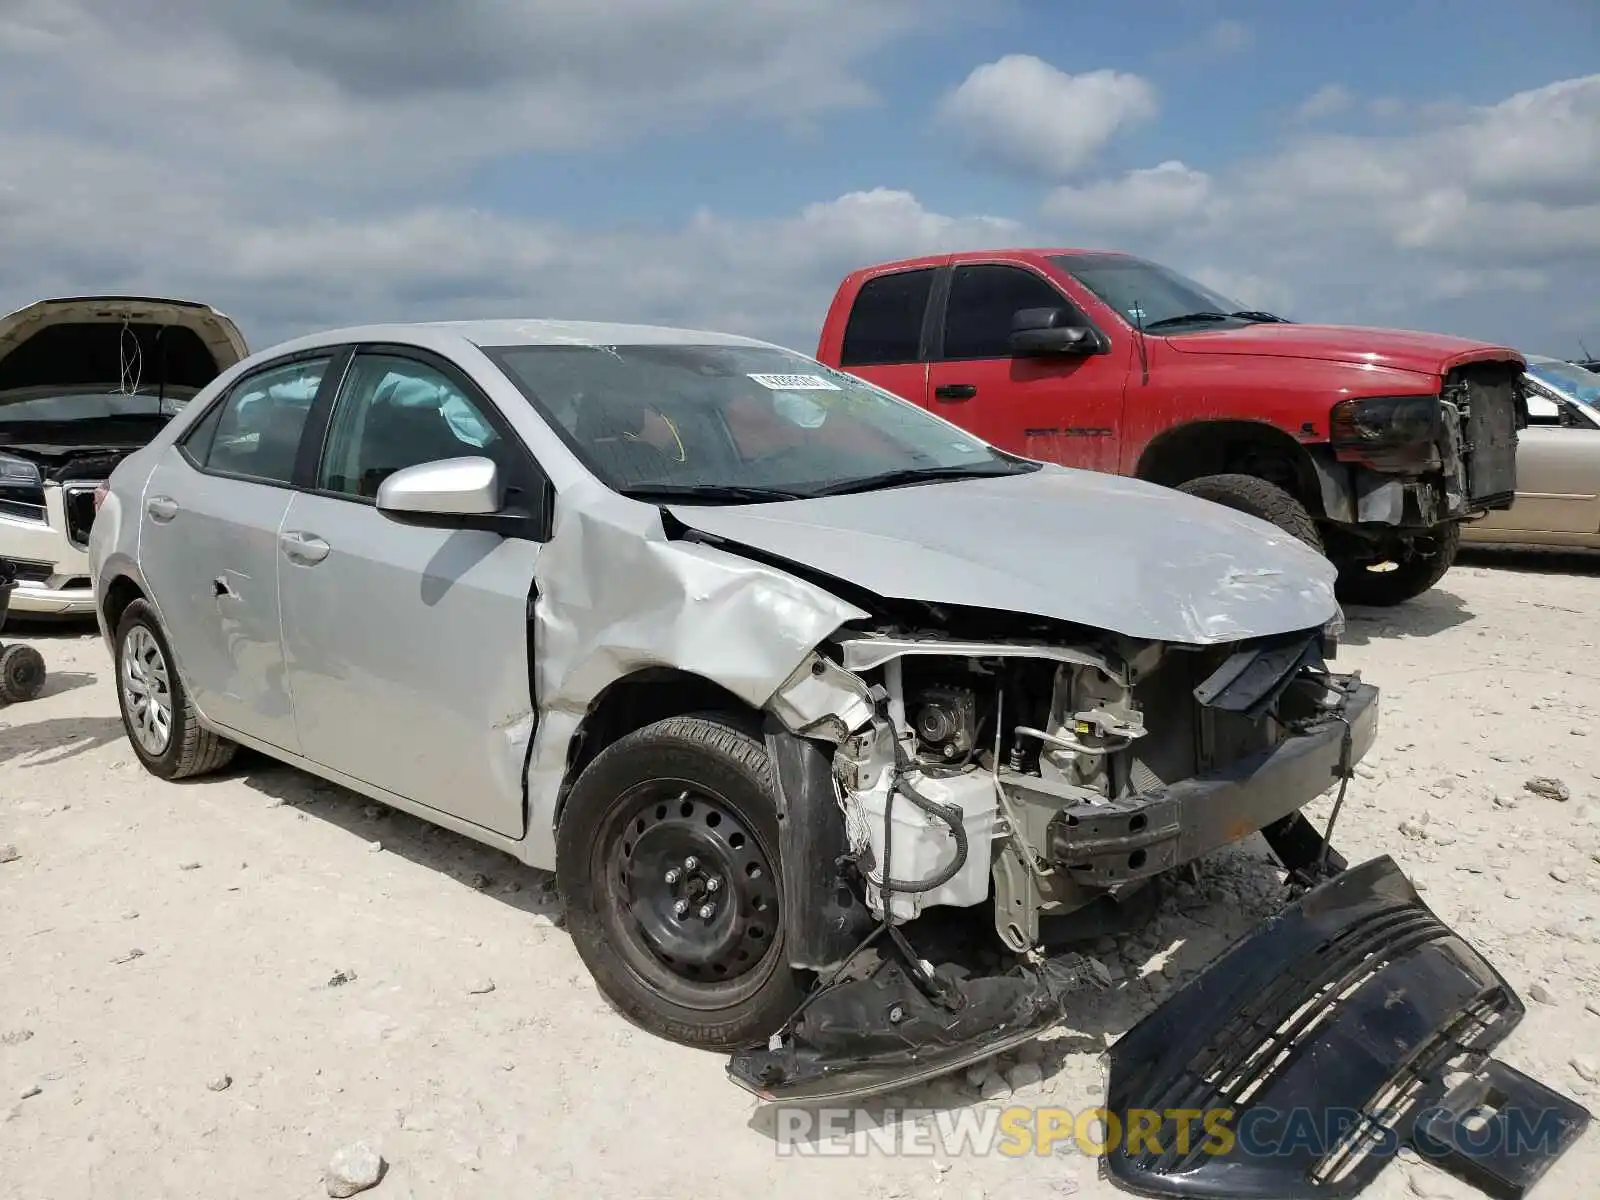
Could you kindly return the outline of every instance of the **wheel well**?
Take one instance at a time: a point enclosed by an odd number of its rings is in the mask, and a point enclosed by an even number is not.
[[[672,668],[647,668],[612,682],[593,700],[570,745],[563,794],[601,751],[626,735],[663,719],[700,712],[719,712],[760,722],[759,712],[731,692],[706,678]]]
[[[1155,438],[1142,454],[1135,474],[1141,479],[1172,488],[1204,476],[1237,472],[1261,478],[1285,488],[1315,514],[1321,514],[1320,492],[1311,459],[1299,442],[1275,427],[1261,422],[1232,420],[1195,422],[1169,430]]]
[[[102,606],[108,633],[113,634],[124,612],[133,601],[144,598],[143,592],[133,580],[126,576],[118,576],[108,586],[105,599]]]

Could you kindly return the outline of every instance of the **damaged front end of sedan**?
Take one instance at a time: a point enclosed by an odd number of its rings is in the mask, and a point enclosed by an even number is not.
[[[1070,992],[1094,977],[1077,955],[1050,957],[1050,946],[1075,940],[1075,918],[1125,903],[1164,876],[1252,833],[1263,832],[1296,881],[1308,886],[1343,864],[1298,810],[1347,776],[1374,740],[1378,710],[1376,688],[1327,667],[1325,628],[1213,647],[1148,642],[1107,634],[1073,643],[1024,636],[964,639],[908,627],[842,632],[809,658],[769,702],[768,748],[780,777],[791,961],[828,979],[770,1045],[734,1057],[731,1075],[762,1098],[822,1100],[864,1094],[951,1071],[1037,1035],[1066,1017]],[[931,969],[902,928],[933,908],[992,909],[994,937],[1016,965],[1000,976],[960,978]],[[872,970],[851,970],[868,938],[877,949]]]
[[[1390,860],[1349,867],[1299,809],[1333,787],[1335,820],[1347,783],[1377,734],[1377,688],[1328,667],[1331,627],[1202,648],[1104,635],[1075,643],[1019,638],[960,640],[943,632],[877,628],[843,632],[811,656],[768,703],[767,745],[780,781],[790,961],[818,972],[819,984],[780,1032],[729,1060],[730,1078],[765,1101],[822,1104],[905,1087],[1005,1052],[1071,1018],[1075,999],[1105,982],[1093,960],[1058,948],[1082,939],[1075,926],[1211,852],[1259,831],[1286,871],[1286,907],[1125,1036],[1112,1051],[1108,1109],[1128,1130],[1158,1114],[1143,1152],[1125,1142],[1103,1160],[1112,1183],[1148,1196],[1350,1196],[1366,1185],[1402,1144],[1420,1148],[1438,1164],[1498,1196],[1522,1196],[1587,1126],[1588,1112],[1488,1055],[1523,1015],[1515,992],[1472,948],[1434,917]],[[918,946],[918,918],[934,909],[988,907],[1011,969],[985,973],[936,969]],[[1227,1136],[1205,1152],[1201,1138],[1158,1137],[1193,1110]],[[1282,1150],[1295,1115],[1317,1128],[1339,1124],[1323,1141]],[[1513,1145],[1516,1122],[1543,1137]],[[1486,1110],[1503,1136],[1483,1135]]]
[[[1112,1061],[1111,1112],[1186,1111],[1193,1091],[1214,1122],[1263,1121],[1253,1096],[1390,1117],[1382,1095],[1422,1074],[1435,1111],[1391,1119],[1399,1138],[1455,1138],[1449,1107],[1471,1099],[1441,1086],[1464,1060],[1489,1101],[1510,1079],[1483,1056],[1514,1022],[1470,1025],[1484,1005],[1517,1006],[1509,987],[1425,909],[1393,864],[1350,868],[1329,842],[1355,767],[1375,742],[1378,689],[1331,667],[1340,621],[1327,562],[1258,522],[1145,485],[1061,471],[1035,475],[773,505],[671,506],[630,528],[582,515],[540,555],[535,620],[543,647],[540,720],[530,758],[530,796],[553,794],[548,781],[577,778],[563,813],[606,801],[605,698],[621,680],[665,668],[684,699],[641,706],[652,713],[705,712],[724,700],[750,710],[715,734],[762,756],[762,797],[778,807],[763,853],[700,862],[755,828],[746,817],[727,830],[726,786],[701,801],[678,749],[618,783],[658,789],[644,809],[631,800],[615,857],[558,855],[578,894],[603,890],[609,929],[630,929],[649,951],[601,987],[629,1014],[671,1037],[691,1018],[712,1029],[694,1044],[733,1047],[729,1078],[763,1101],[817,1105],[896,1090],[995,1056],[1061,1025],[1108,980],[1103,966],[1072,948],[1143,919],[1163,882],[1216,851],[1259,833],[1285,869],[1285,908],[1123,1038]],[[1170,1157],[1106,1157],[1113,1182],[1150,1196],[1228,1196],[1239,1156]],[[731,940],[741,929],[772,980],[771,950],[799,981],[780,1015],[725,1038],[720,998],[755,994],[732,976],[754,959]],[[1369,1176],[1354,1170],[1328,1183],[1321,1160],[1264,1152],[1237,1137],[1259,1195],[1346,1195]],[[1462,1150],[1457,1167],[1481,1181],[1532,1181],[1567,1143],[1507,1161]],[[662,961],[697,978],[700,1009],[641,1003],[633,981],[660,979]],[[1114,501],[1115,528],[1087,524],[1061,543],[1046,513]],[[569,927],[602,981],[611,963],[593,911],[569,909]],[[1334,792],[1328,825],[1316,828],[1301,810]]]

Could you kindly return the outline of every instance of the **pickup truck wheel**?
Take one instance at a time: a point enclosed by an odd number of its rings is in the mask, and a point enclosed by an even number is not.
[[[238,745],[203,727],[175,667],[173,654],[153,608],[144,600],[134,600],[125,610],[115,630],[117,691],[124,726],[132,748],[146,769],[160,778],[173,780],[203,775],[222,769],[234,758]]]
[[[1340,600],[1345,603],[1377,607],[1392,607],[1418,597],[1432,588],[1441,580],[1455,560],[1461,543],[1461,526],[1453,522],[1434,529],[1427,539],[1432,546],[1418,548],[1408,557],[1381,564],[1357,563],[1341,563],[1336,587]]]
[[[1269,522],[1321,553],[1323,546],[1315,522],[1305,507],[1292,495],[1280,486],[1258,477],[1236,473],[1228,473],[1201,477],[1182,484],[1175,490],[1214,502]]]
[[[564,807],[557,829],[557,881],[566,904],[568,931],[601,991],[627,1018],[653,1034],[698,1048],[730,1051],[762,1043],[790,1017],[805,995],[804,977],[788,966],[782,917],[776,781],[763,743],[731,722],[702,715],[665,719],[624,737],[600,753],[580,775]]]

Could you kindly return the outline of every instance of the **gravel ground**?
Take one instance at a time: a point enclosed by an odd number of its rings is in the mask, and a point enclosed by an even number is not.
[[[0,713],[0,988],[0,1178],[12,1198],[326,1196],[329,1161],[370,1169],[361,1141],[387,1163],[373,1198],[767,1196],[1006,1196],[1117,1195],[1083,1155],[783,1157],[767,1114],[724,1078],[721,1059],[660,1042],[629,1027],[602,1002],[568,941],[550,877],[302,774],[252,757],[223,778],[163,785],[142,771],[122,736],[104,646],[90,634],[27,631],[53,671],[45,697]],[[1478,551],[1432,593],[1398,611],[1353,611],[1339,663],[1383,687],[1385,715],[1378,746],[1352,787],[1336,841],[1352,861],[1387,851],[1419,882],[1429,903],[1488,955],[1529,1002],[1529,1016],[1501,1053],[1595,1109],[1600,1035],[1600,686],[1600,557]],[[1100,1050],[1163,994],[1272,907],[1277,878],[1250,843],[1206,865],[1200,884],[1180,891],[1133,944],[1099,951],[1119,982],[1022,1064],[1001,1062],[1021,1091],[987,1070],[917,1089],[904,1104],[980,1112],[1012,1103],[1090,1108],[1104,1095]],[[1600,1133],[1591,1132],[1539,1186],[1540,1196],[1600,1196]],[[1370,1197],[1479,1195],[1421,1163],[1388,1168]],[[1529,793],[1525,782],[1544,775],[1564,782],[1567,801]]]

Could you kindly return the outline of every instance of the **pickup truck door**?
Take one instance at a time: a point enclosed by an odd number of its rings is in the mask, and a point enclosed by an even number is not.
[[[890,272],[868,278],[856,294],[842,335],[839,368],[916,404],[925,406],[928,366],[923,360],[924,334],[931,297],[940,268],[931,266]]]
[[[1073,323],[1093,327],[1079,307],[1042,273],[1023,263],[985,262],[957,264],[951,273],[943,317],[933,342],[927,386],[931,410],[1005,450],[1067,466],[1113,473],[1118,469],[1120,429],[1131,351],[1129,339],[1114,339],[1108,353],[1043,358],[1013,357],[1008,348],[1013,316],[1023,308],[1066,308]]]
[[[1504,531],[1590,535],[1600,534],[1600,430],[1582,408],[1542,394],[1528,395],[1530,424],[1519,433],[1517,452],[1517,490],[1512,508],[1488,514],[1475,527]]]

